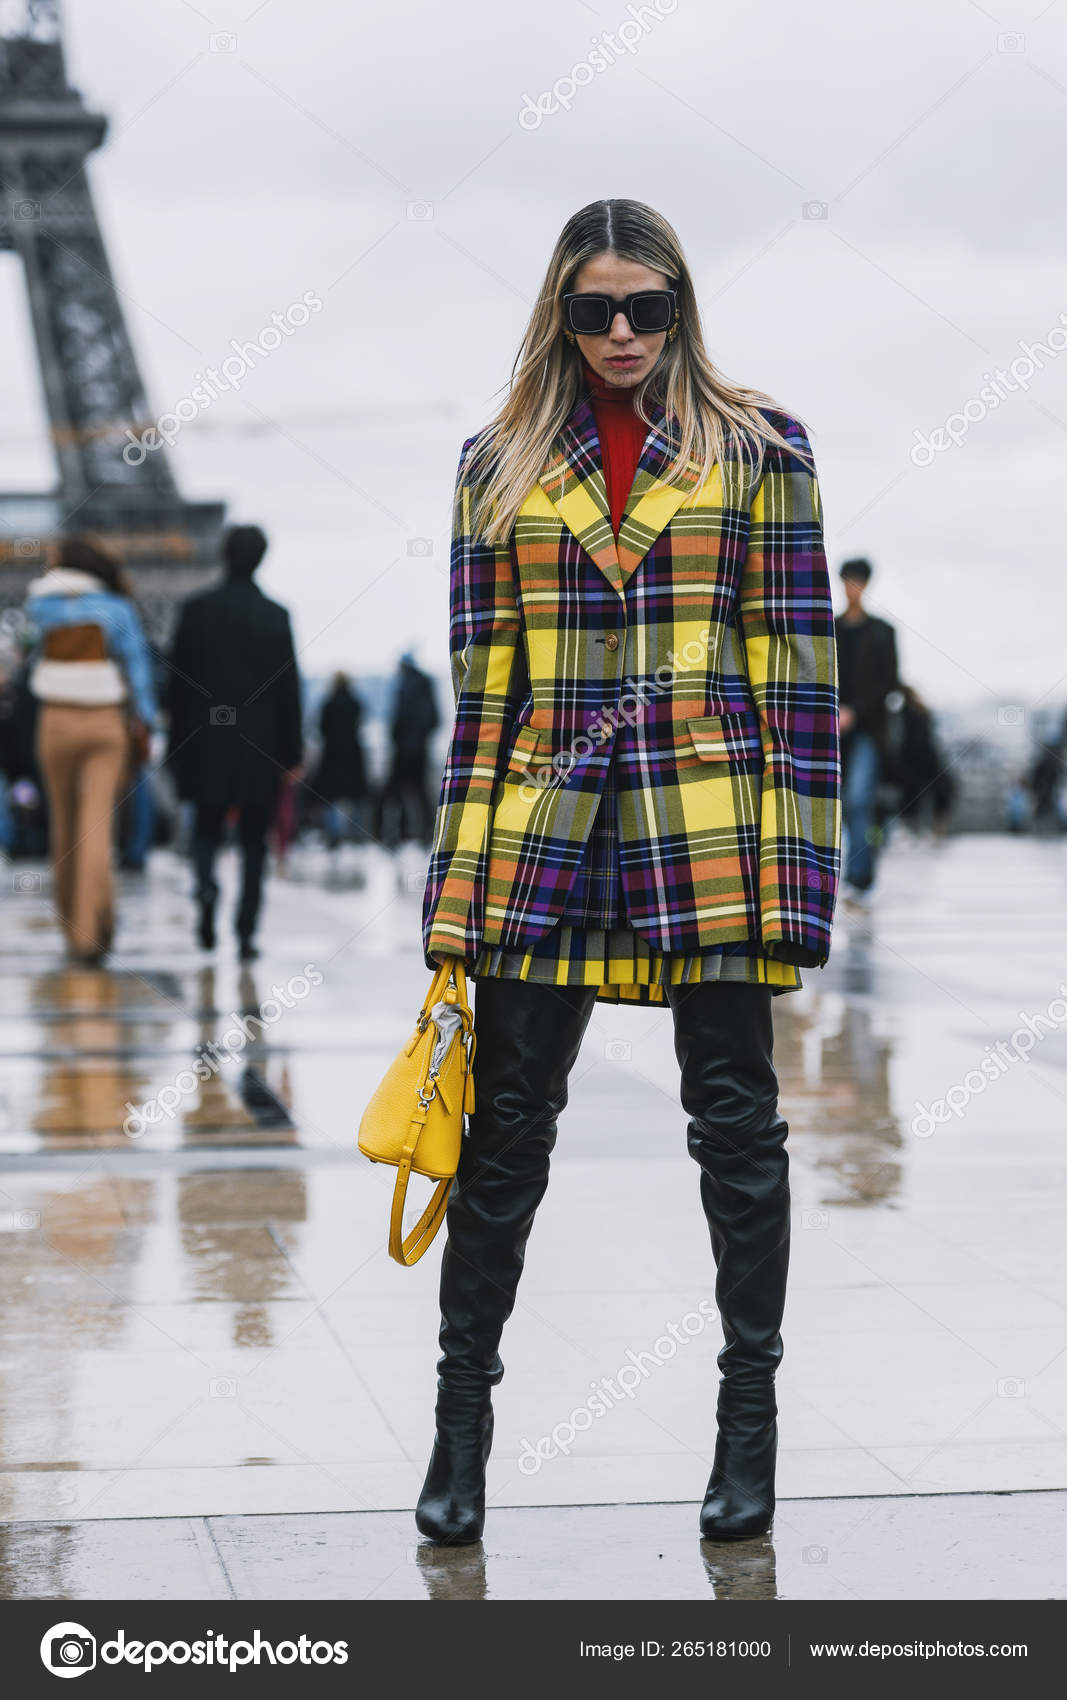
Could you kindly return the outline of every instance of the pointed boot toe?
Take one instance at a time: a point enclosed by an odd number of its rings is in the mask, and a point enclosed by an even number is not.
[[[439,1424],[426,1477],[416,1508],[415,1518],[417,1530],[427,1539],[441,1545],[469,1545],[481,1540],[485,1518],[485,1474],[492,1443],[493,1423],[491,1410],[478,1417],[462,1423],[454,1419],[446,1425]]]
[[[740,1541],[766,1534],[771,1528],[774,1512],[773,1494],[769,1502],[759,1496],[740,1494],[723,1484],[708,1492],[703,1504],[700,1516],[700,1532],[703,1539],[710,1541]]]
[[[772,1384],[759,1389],[738,1390],[736,1397],[731,1398],[732,1388],[727,1383],[720,1392],[719,1433],[713,1466],[700,1516],[701,1538],[712,1541],[746,1540],[769,1532],[775,1509],[775,1476],[777,1445],[777,1413]]]

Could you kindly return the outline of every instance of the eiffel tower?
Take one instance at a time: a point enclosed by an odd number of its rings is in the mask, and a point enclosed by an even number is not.
[[[0,620],[11,629],[28,580],[39,573],[46,543],[65,532],[90,531],[111,544],[127,564],[152,640],[166,642],[177,599],[212,579],[224,513],[223,503],[188,503],[180,495],[163,445],[131,465],[121,452],[152,420],[93,205],[85,161],[106,135],[107,120],[88,109],[67,80],[58,0],[0,0],[0,250],[14,251],[23,263],[38,361],[58,474],[57,488],[45,495],[0,491]]]

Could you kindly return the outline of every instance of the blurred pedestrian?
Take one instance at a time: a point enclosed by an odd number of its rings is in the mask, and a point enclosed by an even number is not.
[[[113,818],[121,781],[128,776],[132,754],[139,763],[147,759],[149,736],[157,717],[149,650],[124,572],[115,556],[90,538],[75,536],[55,544],[47,572],[28,586],[26,612],[36,641],[29,688],[40,705],[36,737],[38,763],[47,797],[54,900],[72,956],[88,964],[100,963],[111,946],[114,927],[112,860]]]
[[[917,690],[909,685],[901,685],[901,697],[899,739],[893,756],[892,773],[899,790],[899,815],[917,835],[929,826],[937,834],[944,832],[956,788],[936,735],[933,715]]]
[[[325,806],[324,826],[327,845],[331,851],[337,848],[344,834],[344,803],[360,810],[367,795],[367,767],[360,731],[363,714],[362,703],[352,689],[345,673],[337,671],[320,713],[321,753],[312,786],[313,793]]]
[[[149,776],[149,763],[147,759],[143,762],[134,761],[131,772],[129,790],[125,803],[120,864],[124,870],[143,873],[154,838],[156,819],[156,808],[154,794]]]
[[[237,832],[242,854],[242,885],[234,923],[242,962],[259,955],[254,939],[260,910],[267,834],[275,816],[283,775],[296,776],[302,753],[300,684],[287,609],[263,595],[252,579],[266,551],[267,538],[257,525],[232,526],[222,539],[226,576],[221,584],[186,601],[182,608],[170,658],[168,761],[181,797],[196,804],[192,849],[199,909],[197,935],[203,949],[215,948],[216,862],[228,811],[237,810]]]
[[[412,839],[429,848],[432,836],[434,809],[428,790],[428,742],[441,721],[433,681],[419,669],[410,652],[400,657],[395,689],[391,728],[391,760],[379,800],[376,837],[391,850]]]
[[[867,559],[847,559],[839,570],[848,602],[844,611],[835,619],[840,705],[843,822],[846,840],[846,857],[843,875],[846,896],[854,903],[865,904],[876,877],[876,839],[875,804],[879,781],[885,763],[888,726],[887,699],[899,687],[895,631],[889,623],[868,613],[862,599],[874,571]]]
[[[1033,826],[1035,831],[1042,834],[1056,834],[1061,830],[1060,789],[1064,771],[1064,765],[1059,746],[1051,741],[1041,744],[1028,773],[1026,783],[1033,801]]]
[[[12,760],[10,801],[13,835],[9,853],[12,859],[38,859],[48,854],[47,819],[37,756],[37,727],[41,706],[31,690],[30,682],[35,663],[33,634],[26,628],[20,636],[21,655],[11,683],[11,725],[9,752]]]
[[[11,802],[11,788],[19,773],[18,744],[15,716],[15,690],[13,670],[0,663],[0,849],[7,855],[11,852],[15,839],[15,828]]]

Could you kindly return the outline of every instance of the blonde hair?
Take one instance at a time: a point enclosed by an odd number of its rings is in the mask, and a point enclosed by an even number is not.
[[[513,365],[506,401],[479,435],[475,461],[468,474],[482,480],[471,494],[472,533],[491,544],[507,540],[521,505],[535,484],[583,387],[581,350],[565,338],[561,297],[572,290],[580,266],[594,256],[609,252],[664,274],[678,295],[678,334],[666,344],[658,362],[634,392],[635,410],[649,424],[648,404],[662,402],[674,457],[663,481],[669,484],[680,482],[690,461],[699,466],[701,485],[719,463],[725,476],[728,451],[758,479],[766,446],[771,443],[804,458],[757,410],[783,410],[765,393],[730,382],[713,364],[704,345],[695,290],[678,238],[667,220],[649,206],[625,198],[593,202],[569,218],[557,242],[540,293]]]

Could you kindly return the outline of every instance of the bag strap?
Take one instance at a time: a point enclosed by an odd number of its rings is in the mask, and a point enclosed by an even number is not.
[[[399,1264],[410,1267],[420,1259],[434,1238],[444,1219],[448,1197],[454,1177],[449,1177],[439,1182],[423,1215],[407,1237],[402,1239],[402,1219],[411,1167],[411,1156],[404,1156],[398,1166],[391,1211],[388,1249],[390,1257]]]

